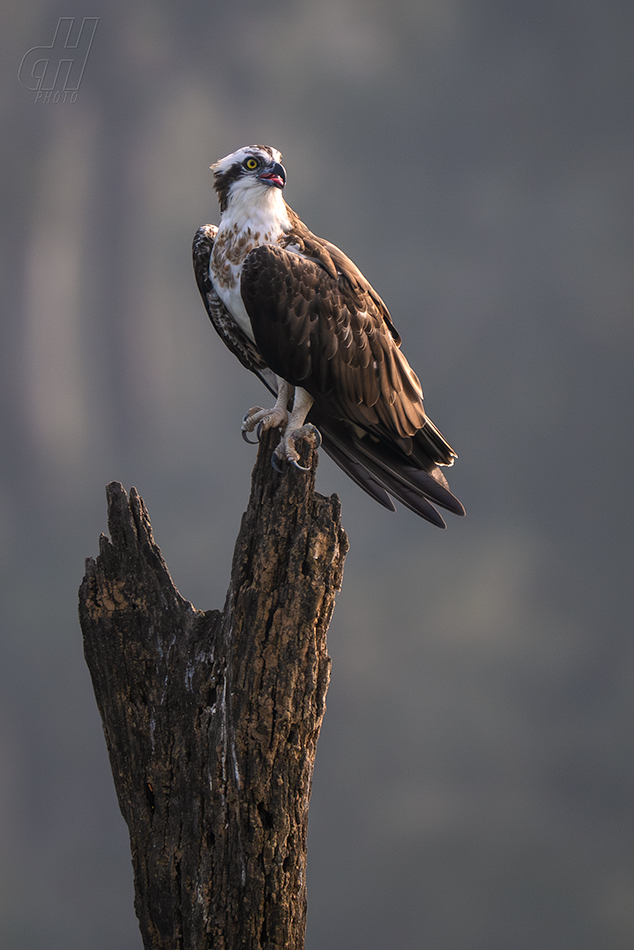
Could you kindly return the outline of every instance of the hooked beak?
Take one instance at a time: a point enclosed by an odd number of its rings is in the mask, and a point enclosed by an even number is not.
[[[283,189],[286,182],[286,172],[283,166],[279,163],[273,162],[262,171],[257,177],[260,180],[269,185]]]

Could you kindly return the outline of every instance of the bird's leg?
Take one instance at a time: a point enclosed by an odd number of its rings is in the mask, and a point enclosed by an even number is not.
[[[293,406],[289,419],[282,438],[275,451],[272,460],[273,467],[279,469],[276,463],[280,461],[290,462],[296,467],[304,471],[308,470],[299,464],[299,454],[295,446],[295,440],[311,436],[317,448],[321,443],[321,437],[316,427],[310,424],[304,425],[305,419],[313,403],[313,398],[302,387],[296,387],[295,392]]]
[[[249,443],[246,433],[252,432],[257,426],[258,430],[258,439],[261,431],[286,425],[289,417],[287,408],[289,399],[291,397],[293,388],[283,379],[276,377],[278,385],[278,395],[274,406],[270,409],[264,409],[257,406],[250,409],[243,418],[241,427],[243,439]]]

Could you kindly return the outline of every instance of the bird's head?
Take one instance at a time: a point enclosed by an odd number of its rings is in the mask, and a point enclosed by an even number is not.
[[[214,179],[214,186],[219,199],[222,212],[239,196],[254,200],[265,198],[270,189],[282,191],[286,182],[286,172],[281,162],[282,155],[276,148],[258,145],[242,148],[228,155],[213,165]]]

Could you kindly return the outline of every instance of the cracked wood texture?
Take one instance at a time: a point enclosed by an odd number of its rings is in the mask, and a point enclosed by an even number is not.
[[[325,636],[341,584],[347,542],[337,497],[324,498],[314,492],[314,453],[303,453],[312,470],[307,476],[292,468],[280,476],[269,465],[278,434],[265,435],[253,473],[251,495],[235,547],[230,584],[223,610],[199,611],[179,595],[153,536],[147,509],[134,487],[128,496],[117,481],[107,485],[109,538],[101,536],[99,557],[88,560],[80,592],[80,616],[85,652],[103,725],[120,808],[129,829],[135,882],[135,904],[145,950],[299,950],[304,947],[306,912],[306,849],[308,810],[314,761],[330,672]]]

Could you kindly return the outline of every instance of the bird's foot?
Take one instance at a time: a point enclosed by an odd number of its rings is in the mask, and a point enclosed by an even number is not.
[[[306,467],[299,464],[300,457],[295,445],[296,441],[306,438],[311,440],[314,449],[321,447],[322,439],[318,429],[313,425],[309,423],[296,428],[287,428],[272,457],[272,465],[275,470],[281,473],[283,469],[279,463],[290,463],[299,470],[305,472],[310,471],[310,467]]]
[[[248,438],[247,434],[256,430],[257,441],[259,442],[262,432],[272,428],[280,427],[286,425],[288,421],[288,412],[284,409],[277,406],[267,410],[257,406],[251,408],[245,415],[242,421],[241,428],[242,438],[250,444],[257,444]]]

